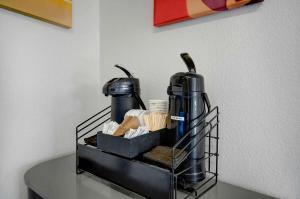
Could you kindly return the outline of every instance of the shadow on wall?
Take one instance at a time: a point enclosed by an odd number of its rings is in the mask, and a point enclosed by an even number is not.
[[[262,5],[262,3],[258,3],[260,4],[256,4],[250,5],[240,8],[226,11],[210,15],[185,21],[164,26],[160,27],[155,27],[153,30],[154,33],[157,33],[172,30],[176,29],[183,28],[190,26],[208,23],[215,21],[222,20],[228,18],[235,17],[248,14],[248,13],[257,12],[257,11]]]

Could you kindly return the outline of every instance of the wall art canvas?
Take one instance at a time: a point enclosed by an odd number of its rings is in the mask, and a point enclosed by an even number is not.
[[[247,5],[264,1],[265,0],[154,0],[154,26],[161,26],[186,20],[204,16],[224,11],[232,9],[241,7]]]
[[[72,28],[72,0],[0,0],[0,7],[26,15],[45,21],[51,23],[68,28]]]

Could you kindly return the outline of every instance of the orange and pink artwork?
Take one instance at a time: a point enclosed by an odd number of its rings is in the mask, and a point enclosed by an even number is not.
[[[0,0],[0,8],[2,8],[35,18],[54,24],[67,28],[71,28],[72,26],[72,0]]]
[[[161,26],[186,20],[204,16],[224,11],[229,10],[251,4],[258,3],[265,0],[154,0],[154,26]]]

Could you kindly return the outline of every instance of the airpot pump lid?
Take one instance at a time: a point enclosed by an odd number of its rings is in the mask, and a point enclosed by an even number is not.
[[[103,86],[103,93],[105,96],[112,95],[124,95],[136,93],[140,93],[140,90],[139,79],[135,78],[114,78],[109,81]]]

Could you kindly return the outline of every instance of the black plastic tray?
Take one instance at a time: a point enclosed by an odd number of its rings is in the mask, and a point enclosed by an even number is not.
[[[131,159],[143,153],[148,151],[154,147],[160,144],[160,139],[161,133],[159,132],[152,132],[130,139],[129,139],[122,137],[118,137],[110,135],[104,134],[102,132],[98,132],[97,135],[97,148],[109,153],[115,154],[123,157]]]
[[[91,147],[92,146],[78,144],[78,162],[77,171],[79,174],[81,170],[89,172],[97,176],[104,178],[139,194],[148,198],[155,199],[168,199],[172,198],[172,192],[173,188],[172,179],[172,174],[169,170],[165,169],[155,166],[136,160],[132,160],[118,156],[103,152],[99,149]]]

